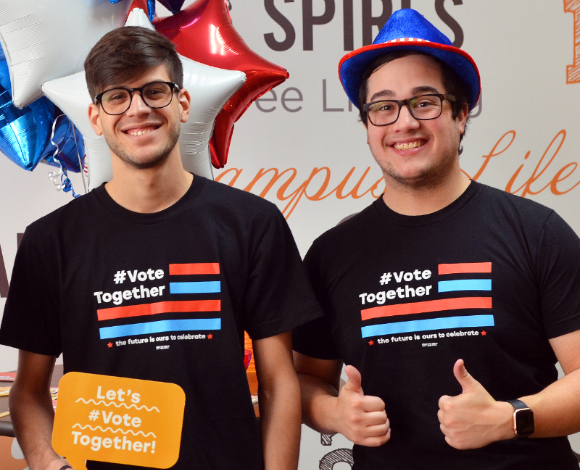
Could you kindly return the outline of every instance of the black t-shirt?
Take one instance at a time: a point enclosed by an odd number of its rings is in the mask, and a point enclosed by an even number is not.
[[[538,204],[471,181],[466,192],[446,208],[427,216],[403,216],[390,210],[381,198],[357,215],[316,239],[305,260],[315,292],[327,316],[294,331],[294,349],[313,358],[341,359],[361,370],[364,394],[379,396],[385,401],[393,435],[388,443],[378,448],[354,446],[355,469],[514,469],[579,468],[566,438],[499,441],[479,450],[459,451],[446,444],[437,419],[438,399],[443,395],[458,395],[462,390],[452,372],[454,361],[463,357],[468,371],[498,400],[508,400],[538,392],[557,379],[556,359],[548,339],[580,329],[580,241],[570,227],[553,211]]]
[[[179,201],[168,209],[152,214],[133,213],[116,204],[102,186],[30,225],[24,234],[16,258],[0,334],[0,343],[44,355],[63,355],[65,372],[75,371],[175,383],[185,390],[186,402],[180,459],[174,469],[258,469],[263,467],[260,439],[244,368],[244,329],[255,340],[285,332],[320,315],[292,236],[284,218],[274,205],[254,195],[196,176],[191,188]],[[88,468],[119,468],[113,465],[93,463]]]

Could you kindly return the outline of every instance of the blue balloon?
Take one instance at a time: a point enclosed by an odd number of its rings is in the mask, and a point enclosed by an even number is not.
[[[183,6],[184,0],[159,0],[162,5],[164,6],[173,13],[175,13],[181,10],[182,6]]]
[[[75,172],[80,172],[83,168],[85,152],[83,138],[81,134],[66,115],[62,114],[55,119],[54,134],[49,140],[49,143],[45,149],[41,160],[54,166],[63,166],[68,170]]]
[[[61,117],[55,126],[54,145],[51,141],[55,119],[62,113],[51,101],[44,97],[37,100],[22,109],[15,107],[12,101],[10,79],[8,66],[3,52],[0,47],[0,151],[19,166],[29,171],[33,170],[42,159],[52,156],[58,146],[58,158],[67,169],[77,172],[83,170],[78,162],[78,155],[84,156],[84,146],[81,134],[70,122],[66,116]]]
[[[11,83],[10,78],[9,71],[6,60],[5,55],[1,47],[0,48],[0,86],[7,90],[11,90]]]
[[[47,98],[41,98],[21,110],[13,105],[10,92],[0,86],[0,151],[11,160],[26,170],[32,171],[40,161],[45,148],[49,141],[52,123],[54,121],[55,107]]]

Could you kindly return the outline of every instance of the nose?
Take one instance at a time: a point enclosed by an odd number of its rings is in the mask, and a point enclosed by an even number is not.
[[[128,115],[136,115],[147,114],[151,112],[151,108],[143,101],[141,94],[138,90],[134,90],[132,94],[132,99],[131,104],[129,108],[126,113]]]
[[[396,122],[392,124],[393,128],[398,130],[413,129],[419,127],[419,121],[413,117],[409,109],[408,105],[404,104],[406,105],[401,106],[399,117]]]

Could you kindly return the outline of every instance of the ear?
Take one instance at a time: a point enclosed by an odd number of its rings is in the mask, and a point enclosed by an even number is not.
[[[103,135],[100,119],[98,107],[95,103],[91,103],[88,109],[88,113],[89,121],[95,133],[99,136]]]
[[[367,132],[367,145],[369,144],[368,131],[368,124],[361,120],[361,122],[365,128],[365,129]],[[368,120],[368,117],[367,118]]]
[[[368,146],[369,145],[368,128],[368,124],[361,120],[361,122],[365,128],[367,134],[367,138],[366,142]]]
[[[180,118],[182,123],[184,123],[188,120],[191,108],[191,99],[190,95],[188,91],[184,89],[180,89],[178,97],[179,102],[181,109],[181,113]]]
[[[458,114],[456,121],[457,121],[458,129],[459,130],[461,135],[463,135],[465,131],[466,122],[469,114],[469,108],[467,103],[464,103],[461,110]]]

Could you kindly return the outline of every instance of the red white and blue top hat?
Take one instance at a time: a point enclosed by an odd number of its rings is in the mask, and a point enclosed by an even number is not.
[[[474,108],[479,98],[481,89],[479,72],[474,60],[465,52],[453,46],[451,41],[420,14],[412,9],[401,9],[392,14],[371,45],[365,46],[347,54],[342,58],[339,64],[339,77],[349,99],[358,107],[358,99],[362,76],[366,68],[378,57],[385,54],[406,50],[416,51],[436,57],[450,66],[467,85],[469,93],[469,111]]]

